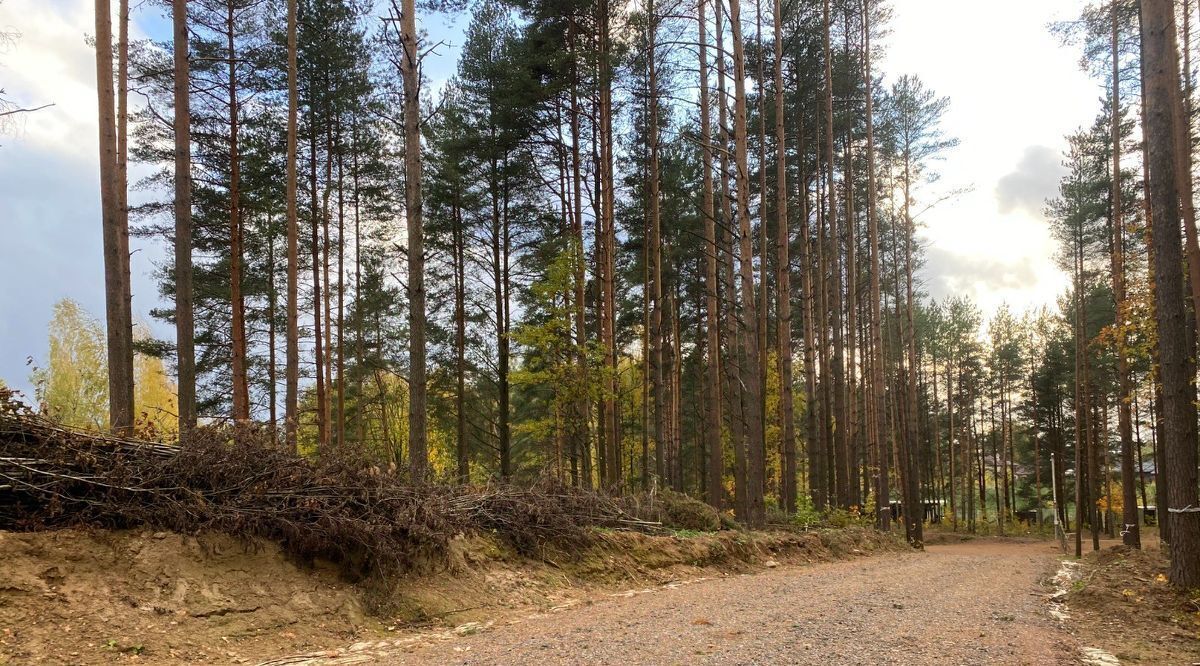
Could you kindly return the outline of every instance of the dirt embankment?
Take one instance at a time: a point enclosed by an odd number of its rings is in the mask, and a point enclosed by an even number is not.
[[[1166,579],[1167,558],[1155,540],[1141,550],[1115,545],[1085,556],[1066,600],[1070,609],[1071,629],[1082,641],[1110,652],[1123,664],[1200,664],[1200,591],[1185,593],[1173,588]]]
[[[455,539],[447,561],[422,563],[423,574],[388,581],[347,582],[332,566],[292,562],[271,543],[245,542],[215,534],[191,536],[145,531],[59,531],[35,533],[0,532],[0,663],[249,663],[280,654],[340,647],[356,641],[396,637],[398,633],[495,621],[511,615],[585,603],[599,593],[786,564],[826,561],[906,548],[899,542],[866,529],[802,533],[758,533],[724,532],[683,537],[657,537],[621,532],[601,533],[591,548],[569,553],[547,549],[538,560],[526,558],[488,538]]]

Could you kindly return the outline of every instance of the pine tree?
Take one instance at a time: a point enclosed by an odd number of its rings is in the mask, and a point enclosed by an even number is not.
[[[189,41],[187,0],[173,0],[173,24],[175,132],[175,212],[174,247],[175,309],[179,412],[178,416],[179,432],[185,433],[196,425],[195,338],[192,287],[192,253],[191,142]]]
[[[1183,285],[1178,270],[1184,259],[1178,230],[1180,225],[1178,176],[1180,147],[1178,126],[1182,121],[1174,10],[1174,3],[1161,0],[1148,0],[1142,4],[1143,81],[1149,173],[1149,190],[1153,227],[1155,293],[1159,363],[1163,389],[1162,466],[1168,497],[1165,517],[1170,523],[1170,582],[1186,590],[1200,586],[1200,515],[1196,479],[1196,418],[1195,395],[1188,378],[1195,370],[1189,367]]]
[[[95,40],[97,79],[101,198],[105,276],[108,381],[109,385],[109,426],[118,433],[128,433],[133,426],[134,410],[132,315],[129,299],[130,287],[127,215],[124,206],[125,198],[120,191],[124,183],[119,173],[120,163],[114,95],[112,53],[111,4],[106,0],[95,0]],[[121,85],[125,86],[125,78],[121,77]]]

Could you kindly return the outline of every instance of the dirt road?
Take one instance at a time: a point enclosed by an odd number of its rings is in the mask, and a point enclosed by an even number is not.
[[[1049,543],[984,542],[930,546],[927,552],[885,556],[798,568],[784,567],[757,574],[721,578],[630,596],[612,596],[587,606],[495,626],[449,640],[421,641],[386,655],[379,663],[415,664],[789,664],[1078,664],[1075,642],[1047,615],[1040,582],[1055,565],[1057,550]]]

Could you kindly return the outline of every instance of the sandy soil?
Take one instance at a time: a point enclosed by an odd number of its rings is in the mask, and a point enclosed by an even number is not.
[[[1170,591],[1158,575],[1165,562],[1154,547],[1142,554],[1112,547],[1068,566],[1053,542],[1015,539],[946,540],[920,554],[867,530],[816,534],[720,535],[681,539],[614,533],[592,550],[545,562],[517,558],[485,540],[459,543],[449,569],[398,582],[389,599],[395,609],[385,622],[362,611],[363,589],[346,583],[328,568],[295,565],[268,544],[247,544],[219,536],[187,537],[165,533],[84,531],[0,535],[0,664],[136,664],[259,663],[275,666],[337,666],[349,664],[813,664],[1035,664],[1192,663],[1199,660],[1200,600]],[[1050,579],[1066,568],[1075,576],[1056,583]]]
[[[361,635],[362,628],[378,624],[364,613],[355,590],[332,571],[297,566],[282,556],[273,544],[243,542],[219,535],[196,537],[166,533],[65,530],[39,533],[0,532],[0,664],[246,663],[259,656],[290,649],[346,644]]]
[[[926,553],[908,553],[802,567],[783,566],[755,575],[735,575],[598,599],[586,607],[534,615],[492,625],[462,625],[458,630],[375,643],[362,643],[335,654],[275,662],[281,664],[338,664],[361,663],[422,664],[860,664],[1079,664],[1076,640],[1047,613],[1045,580],[1059,562],[1059,551],[1049,542],[978,541],[929,547]]]
[[[295,652],[319,653],[321,663],[354,663],[368,658],[361,648],[385,642],[388,649],[456,638],[498,623],[572,608],[634,588],[654,589],[670,581],[709,578],[762,570],[766,564],[797,565],[909,550],[898,541],[865,528],[810,533],[720,533],[682,538],[624,533],[601,534],[592,547],[570,553],[548,550],[537,560],[521,557],[500,543],[477,536],[452,541],[448,559],[421,563],[421,570],[381,585],[374,578],[351,585],[330,564],[296,564],[271,543],[239,541],[216,533],[192,536],[142,530],[66,530],[31,533],[0,532],[0,664],[145,664],[252,663]]]

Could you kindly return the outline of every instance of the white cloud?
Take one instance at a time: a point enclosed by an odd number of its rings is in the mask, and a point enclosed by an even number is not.
[[[93,52],[84,39],[94,32],[94,16],[89,3],[75,2],[62,3],[39,0],[5,0],[0,6],[0,25],[14,27],[21,35],[15,46],[0,59],[0,68],[7,93],[24,106],[55,105],[25,117],[24,126],[15,138],[7,138],[6,144],[20,143],[62,153],[78,153],[89,149],[94,153],[98,151],[96,125],[95,62]]]
[[[1099,110],[1100,89],[1078,68],[1078,53],[1059,44],[1046,28],[1049,22],[1077,16],[1084,0],[1009,0],[1000,4],[971,0],[897,0],[884,65],[889,74],[916,73],[937,93],[952,98],[943,129],[962,142],[939,167],[948,186],[968,186],[972,190],[933,209],[924,215],[922,235],[931,252],[925,274],[929,289],[936,297],[958,292],[971,296],[986,314],[1005,301],[1017,309],[1053,303],[1067,282],[1052,260],[1056,248],[1041,213],[1040,199],[1054,194],[1062,170],[1055,168],[1069,132],[1090,122]]]
[[[934,296],[965,292],[986,312],[1005,302],[1019,308],[1052,303],[1067,283],[1052,259],[1056,248],[1040,211],[1039,199],[1054,192],[1060,172],[1053,167],[1067,133],[1093,120],[1102,91],[1077,68],[1078,53],[1059,44],[1046,28],[1048,21],[1076,16],[1084,0],[1009,0],[1000,4],[973,0],[895,0],[887,57],[881,65],[889,74],[918,73],[934,91],[952,98],[944,130],[962,142],[939,167],[947,187],[970,187],[970,191],[923,214],[921,234],[930,251],[924,278]],[[56,104],[27,118],[21,131],[0,143],[0,225],[7,237],[0,249],[0,289],[0,377],[17,383],[25,376],[24,358],[42,353],[51,304],[66,295],[77,299],[98,315],[103,311],[97,176],[97,141],[94,55],[84,39],[94,30],[92,3],[85,0],[0,0],[0,25],[23,33],[18,44],[0,57],[0,85],[22,105]],[[452,73],[464,18],[431,20],[425,26],[437,38],[445,37],[456,46],[444,48],[425,73],[437,82]],[[159,248],[134,254],[135,308],[143,319],[158,299],[149,275]]]
[[[85,40],[94,30],[93,5],[85,0],[0,0],[0,26],[20,33],[19,42],[0,57],[0,73],[7,96],[25,107],[53,103],[52,107],[27,115],[15,134],[0,140],[0,226],[6,240],[0,246],[0,306],[0,379],[28,391],[26,357],[40,361],[46,347],[46,328],[53,304],[63,298],[74,298],[102,321],[104,309],[98,176],[98,139],[94,52]],[[150,272],[162,249],[134,238],[132,265],[135,316],[147,320],[159,297]],[[132,26],[135,38],[141,32]]]

